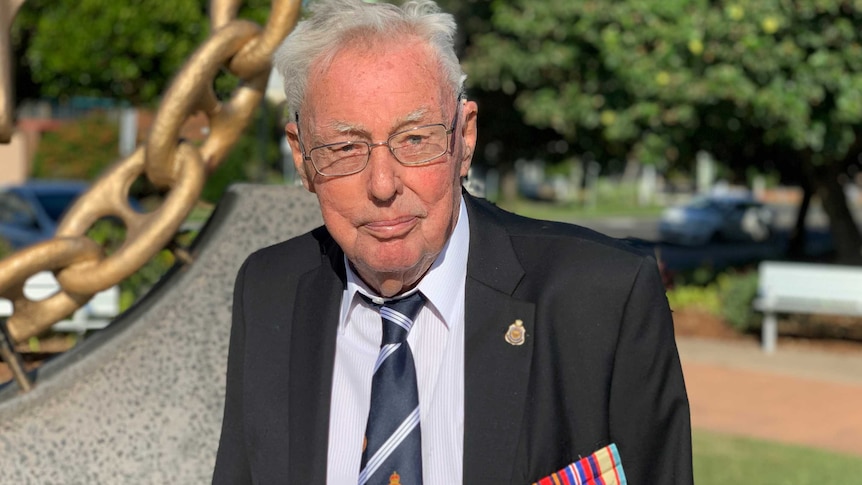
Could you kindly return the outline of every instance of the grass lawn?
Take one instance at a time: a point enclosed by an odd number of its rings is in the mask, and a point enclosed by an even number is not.
[[[804,447],[730,436],[702,431],[694,431],[693,436],[694,472],[696,485],[740,484],[753,485],[803,485],[838,484],[843,485],[862,484],[862,457],[833,453]]]
[[[506,210],[526,216],[538,219],[568,222],[606,217],[657,217],[664,208],[655,205],[645,206],[638,206],[634,204],[615,201],[597,204],[593,207],[586,207],[580,204],[544,202],[523,199],[512,201],[501,201],[497,204]]]

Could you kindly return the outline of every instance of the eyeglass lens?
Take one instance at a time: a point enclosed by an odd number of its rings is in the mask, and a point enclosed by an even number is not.
[[[365,142],[344,142],[325,145],[312,149],[309,154],[316,169],[321,173],[327,175],[337,175],[353,173],[362,170],[368,162],[373,146],[388,144],[390,151],[401,164],[408,165],[415,165],[430,161],[444,154],[448,148],[448,135],[446,127],[442,125],[429,125],[394,134],[390,136],[386,143],[372,144]]]

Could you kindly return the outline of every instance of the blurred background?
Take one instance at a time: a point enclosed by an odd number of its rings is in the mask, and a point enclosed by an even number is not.
[[[656,255],[667,287],[693,409],[697,483],[862,483],[862,302],[853,310],[779,314],[777,353],[769,356],[759,350],[763,314],[755,310],[762,261],[792,261],[855,270],[850,289],[862,295],[862,0],[621,0],[616,2],[539,0],[439,0],[459,21],[458,47],[467,75],[467,95],[479,103],[479,143],[466,186],[507,209],[534,217],[577,223],[622,239]],[[184,61],[210,32],[205,2],[198,0],[26,0],[11,27],[17,125],[11,144],[0,146],[0,255],[50,237],[65,208],[109,165],[130,153],[146,136],[161,95]],[[283,134],[284,119],[280,81],[275,74],[255,118],[222,166],[209,177],[200,202],[182,228],[181,240],[192,240],[229,184],[242,181],[272,184],[298,183]],[[115,290],[116,313],[143,296],[175,262],[165,250]],[[69,348],[100,327],[96,324],[69,331],[59,328],[19,348],[33,365]],[[160,205],[162,194],[143,179],[132,185],[132,205],[143,210]],[[89,233],[109,250],[124,239],[124,227],[106,218]],[[238,15],[264,24],[269,13],[270,0],[247,0]],[[187,122],[182,136],[201,142],[209,132],[205,115]],[[218,93],[231,93],[236,82],[227,76],[215,81]],[[852,408],[823,408],[825,402],[852,404]]]

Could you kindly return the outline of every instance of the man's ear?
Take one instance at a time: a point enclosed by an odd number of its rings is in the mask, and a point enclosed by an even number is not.
[[[300,176],[303,186],[309,191],[313,193],[315,192],[311,174],[303,158],[302,151],[296,122],[289,122],[285,127],[285,134],[291,149],[291,153],[296,171]]]
[[[468,100],[464,101],[464,105],[462,109],[462,114],[464,121],[461,125],[461,131],[460,135],[463,143],[463,148],[461,152],[460,169],[460,173],[461,177],[466,177],[470,168],[477,141],[477,123],[478,107],[476,103]]]

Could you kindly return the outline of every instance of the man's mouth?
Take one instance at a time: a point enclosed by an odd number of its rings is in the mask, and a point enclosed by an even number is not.
[[[361,227],[365,232],[378,239],[393,239],[402,237],[408,234],[419,222],[419,218],[411,215],[390,219],[373,221],[362,224]]]

